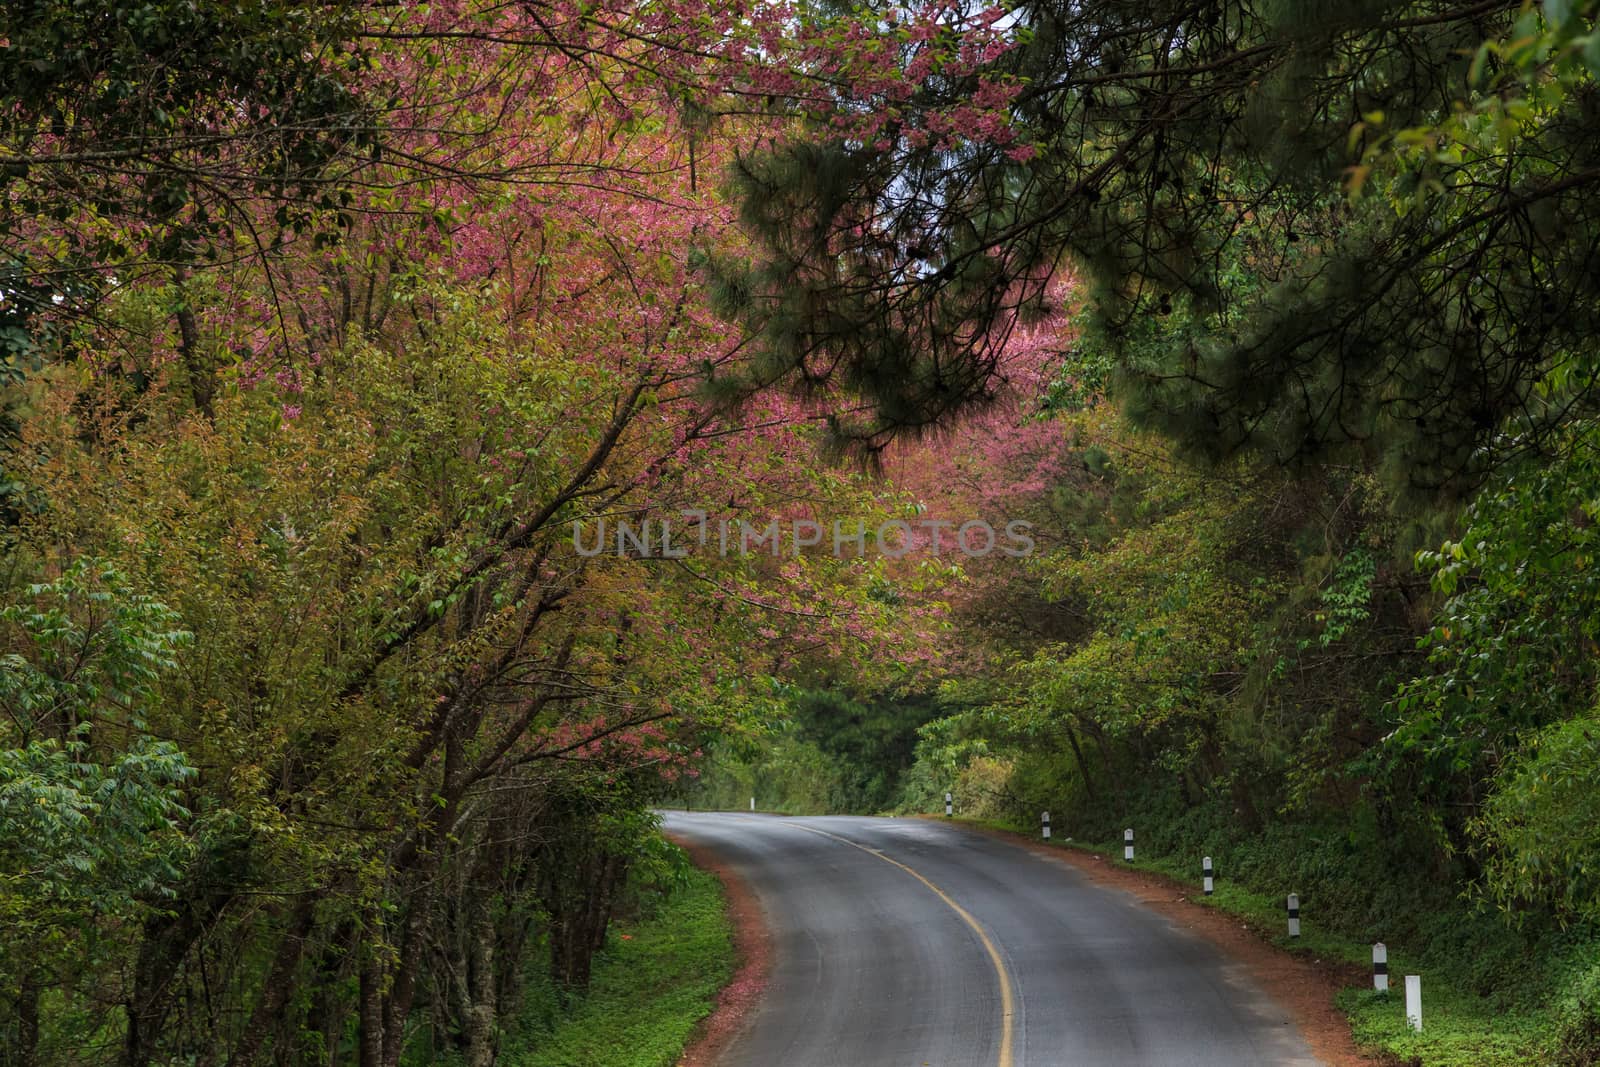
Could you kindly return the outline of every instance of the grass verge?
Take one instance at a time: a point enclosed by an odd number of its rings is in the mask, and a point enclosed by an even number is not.
[[[734,946],[721,886],[715,876],[683,862],[683,880],[647,920],[613,925],[603,952],[596,957],[589,992],[562,1010],[545,1003],[530,1003],[503,1046],[499,1062],[507,1067],[669,1067],[676,1063],[698,1022],[712,1010],[716,997],[733,972]]]
[[[1365,985],[1345,988],[1336,1002],[1349,1019],[1355,1039],[1362,1047],[1385,1053],[1402,1063],[1430,1067],[1506,1067],[1577,1062],[1556,1043],[1566,1013],[1584,1008],[1563,991],[1583,984],[1584,960],[1594,943],[1581,935],[1574,938],[1570,958],[1551,959],[1546,981],[1517,988],[1472,989],[1471,923],[1500,923],[1498,917],[1464,913],[1457,917],[1462,932],[1456,952],[1444,947],[1422,954],[1403,945],[1387,944],[1392,990],[1384,995]],[[1200,892],[1198,860],[1138,856],[1131,866],[1122,863],[1122,842],[1087,842],[1057,838],[1049,844],[1106,856],[1133,869],[1161,874],[1192,887],[1191,902],[1237,915],[1280,949],[1299,955],[1356,966],[1370,973],[1371,945],[1329,928],[1302,907],[1302,931],[1298,940],[1287,937],[1286,897],[1231,882],[1219,871],[1214,894],[1208,898]],[[1404,1014],[1404,975],[1422,975],[1423,1032],[1411,1031]],[[962,822],[1025,834],[1037,833],[1036,827],[1024,827],[1004,820],[957,818]]]

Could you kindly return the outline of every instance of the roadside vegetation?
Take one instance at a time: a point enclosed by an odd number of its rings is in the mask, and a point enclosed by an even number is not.
[[[700,1020],[710,1013],[734,966],[734,946],[721,886],[716,876],[692,866],[677,847],[658,841],[651,850],[657,861],[632,875],[602,944],[594,954],[588,987],[579,990],[553,979],[548,965],[551,946],[543,943],[527,953],[524,989],[518,1009],[506,1022],[499,1062],[510,1067],[669,1067],[677,1063]],[[458,1067],[466,1062],[458,1052],[447,1048],[414,1047],[403,1062]]]
[[[538,994],[529,996],[505,1038],[500,1062],[510,1067],[673,1067],[698,1024],[713,1009],[718,993],[732,975],[734,963],[733,937],[721,887],[715,875],[695,868],[674,848],[672,882],[639,894],[639,912],[619,915],[596,958],[589,989],[575,996],[543,979]]]
[[[670,803],[706,810],[744,810],[753,799],[758,810],[790,814],[875,813],[891,809],[900,801],[902,777],[912,764],[918,728],[935,714],[935,705],[927,696],[882,694],[872,702],[825,690],[791,692],[774,708],[781,716],[759,732],[726,738],[710,746],[698,777],[684,780]]]
[[[1229,842],[1226,835],[1212,835],[1194,856],[1166,850],[1186,846],[1193,822],[1162,823],[1146,808],[1133,868],[1163,874],[1187,888],[1190,901],[1237,915],[1277,947],[1325,964],[1342,964],[1353,978],[1338,999],[1359,1044],[1411,1061],[1447,1067],[1511,1067],[1533,1063],[1582,1062],[1588,1053],[1572,1036],[1582,1034],[1591,1005],[1600,935],[1585,925],[1531,932],[1516,930],[1491,910],[1469,907],[1446,885],[1371,878],[1355,870],[1341,875],[1334,860],[1351,856],[1347,849],[1313,849],[1287,841]],[[1057,828],[1051,844],[1101,855],[1123,867],[1121,833],[1098,840],[1068,838]],[[1407,974],[1423,975],[1424,1032],[1414,1033],[1404,1019],[1403,977]],[[1375,888],[1394,904],[1397,912],[1377,921],[1366,910],[1340,911],[1341,893],[1370,898]],[[1391,986],[1387,994],[1374,991],[1370,977],[1372,942],[1385,940]],[[1287,936],[1286,895],[1298,894],[1302,927],[1298,939]],[[1200,858],[1211,854],[1218,874],[1211,897],[1201,893]],[[964,819],[1034,836],[1039,827],[1003,818]]]

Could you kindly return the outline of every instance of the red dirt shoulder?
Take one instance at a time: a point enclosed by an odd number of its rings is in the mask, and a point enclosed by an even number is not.
[[[722,883],[734,932],[736,968],[732,978],[719,994],[717,1003],[710,1015],[703,1019],[692,1035],[679,1062],[679,1067],[711,1067],[749,1020],[765,988],[770,970],[772,953],[771,938],[758,900],[746,884],[710,851],[687,840],[667,835],[688,854],[695,865],[716,875]]]

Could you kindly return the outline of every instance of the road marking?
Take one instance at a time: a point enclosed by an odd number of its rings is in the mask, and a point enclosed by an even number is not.
[[[1009,975],[998,949],[982,925],[972,915],[932,881],[911,867],[889,857],[881,851],[859,843],[842,836],[796,822],[790,822],[786,825],[835,840],[868,853],[910,874],[934,893],[963,920],[979,938],[989,956],[998,979],[1002,1002],[1002,1032],[997,1067],[1013,1067],[1013,1045],[1012,1024],[1014,1013],[1014,998]]]

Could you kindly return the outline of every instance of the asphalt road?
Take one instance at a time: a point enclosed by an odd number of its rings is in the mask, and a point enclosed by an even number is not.
[[[1065,865],[957,825],[918,819],[835,817],[788,818],[745,814],[669,812],[663,817],[667,832],[706,847],[749,884],[765,910],[775,949],[769,985],[754,1016],[729,1047],[722,1067],[1134,1067],[1310,1065],[1317,1062],[1285,1013],[1215,948],[1113,889],[1098,886]]]

